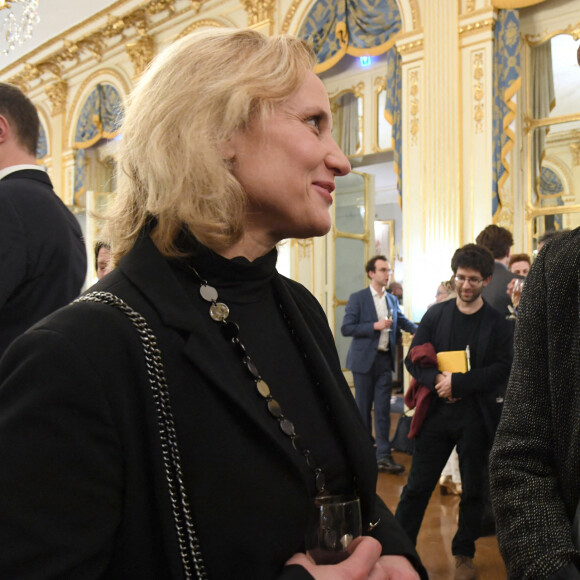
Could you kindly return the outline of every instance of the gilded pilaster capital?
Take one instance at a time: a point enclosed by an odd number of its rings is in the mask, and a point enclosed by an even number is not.
[[[154,38],[148,35],[141,35],[136,41],[126,44],[126,50],[134,69],[134,76],[137,77],[142,74],[154,56]]]
[[[68,91],[68,85],[66,81],[62,80],[58,80],[47,87],[46,92],[52,106],[52,115],[55,116],[64,114],[66,110],[66,103]]]
[[[250,26],[269,20],[274,21],[275,0],[241,0],[242,5],[248,14],[248,22]]]

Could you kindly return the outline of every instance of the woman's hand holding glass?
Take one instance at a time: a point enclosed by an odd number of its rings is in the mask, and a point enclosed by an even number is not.
[[[334,565],[317,565],[307,555],[302,553],[296,554],[285,564],[289,565],[296,564],[303,566],[315,580],[351,580],[355,578],[363,578],[369,580],[419,580],[419,576],[409,561],[402,556],[381,556],[381,546],[379,542],[370,536],[363,536],[354,540],[348,547],[350,555],[346,560]]]

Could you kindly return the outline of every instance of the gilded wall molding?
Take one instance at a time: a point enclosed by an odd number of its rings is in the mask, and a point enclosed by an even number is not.
[[[241,3],[244,9],[248,14],[248,24],[252,26],[265,21],[274,21],[275,7],[275,0],[240,0]]]
[[[139,77],[145,70],[154,57],[154,49],[155,45],[153,37],[147,34],[139,36],[137,40],[126,44],[126,50],[133,66],[135,78]]]
[[[553,37],[562,34],[566,34],[572,36],[576,40],[580,40],[580,21],[578,23],[571,25],[564,29],[561,29],[550,32],[546,32],[532,35],[532,34],[524,36],[524,40],[532,47],[536,46],[545,42],[549,40]]]
[[[374,90],[375,96],[379,94],[382,91],[386,89],[386,83],[387,81],[386,76],[379,76],[374,79]]]
[[[410,0],[409,4],[410,4],[412,19],[412,30],[416,30],[418,28],[419,24],[419,9],[418,0]],[[399,0],[400,3],[401,0]]]
[[[572,155],[572,162],[573,166],[580,166],[580,131],[578,137],[578,142],[576,143],[572,143],[570,144],[570,148]]]
[[[493,31],[495,27],[496,19],[490,18],[482,21],[472,22],[468,24],[463,25],[459,27],[459,36],[462,37],[480,33],[484,31]]]
[[[190,25],[180,32],[176,39],[179,39],[191,33],[199,28],[206,27],[226,27],[227,25],[216,20],[212,19],[206,19],[197,21]]]
[[[46,88],[46,93],[51,103],[52,108],[51,112],[52,116],[60,115],[66,113],[66,105],[68,93],[68,82],[61,80],[57,80]]]
[[[405,43],[400,43],[402,44],[397,43],[397,49],[401,55],[405,55],[409,54],[423,50],[424,46],[424,42],[423,37],[419,39],[415,40]]]
[[[417,69],[408,71],[408,82],[409,92],[408,96],[409,108],[409,131],[411,136],[410,141],[411,145],[416,147],[418,144],[418,139],[420,128],[420,119],[419,115],[420,111],[419,102],[419,71]]]
[[[353,93],[356,98],[364,98],[365,87],[365,83],[362,81],[345,89],[341,89],[335,93],[329,94],[329,100],[334,101],[344,94],[349,92]]]
[[[483,133],[484,129],[485,107],[484,99],[485,93],[484,81],[485,77],[484,68],[484,51],[479,51],[472,54],[473,88],[473,110],[474,132],[475,134]]]
[[[286,34],[288,33],[291,23],[302,0],[294,0],[285,15],[281,29],[281,33]]]

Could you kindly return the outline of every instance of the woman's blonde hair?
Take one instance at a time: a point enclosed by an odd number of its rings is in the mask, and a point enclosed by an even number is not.
[[[115,262],[132,248],[141,228],[153,219],[157,222],[152,236],[157,247],[166,256],[180,255],[174,241],[182,229],[188,229],[201,242],[215,250],[227,248],[242,236],[246,196],[241,186],[230,170],[231,162],[220,153],[221,146],[238,130],[242,130],[255,118],[267,118],[274,106],[284,101],[297,90],[315,63],[314,53],[303,41],[289,36],[266,37],[253,30],[213,29],[198,30],[176,42],[155,58],[130,97],[121,129],[121,141],[118,168],[118,192],[108,215],[107,232],[112,246]]]

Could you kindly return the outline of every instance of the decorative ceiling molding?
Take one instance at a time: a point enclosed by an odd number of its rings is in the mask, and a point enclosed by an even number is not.
[[[18,71],[8,81],[26,90],[35,81],[41,83],[48,80],[62,80],[67,71],[84,61],[93,58],[100,62],[107,51],[120,45],[126,45],[135,39],[147,37],[152,29],[180,14],[193,11],[196,15],[206,0],[191,0],[187,7],[177,12],[175,5],[177,0],[149,0],[122,15],[114,15],[114,9],[126,3],[122,2],[96,14],[90,19],[46,43],[2,71],[3,76],[11,70]],[[74,40],[69,39],[73,34],[104,17],[107,17],[106,23]],[[62,41],[62,48],[45,57],[41,56],[46,50]],[[34,61],[35,56],[39,57],[38,61]]]

